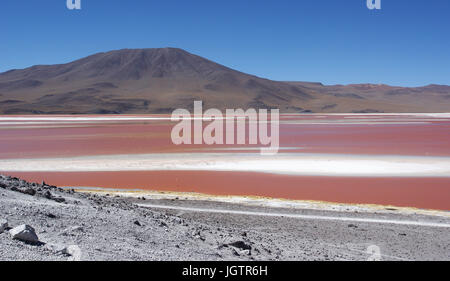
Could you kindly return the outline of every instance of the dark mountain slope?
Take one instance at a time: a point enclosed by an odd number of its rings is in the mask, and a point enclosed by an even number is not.
[[[424,93],[436,93],[436,98],[428,99],[426,106],[405,102],[402,98],[404,89],[408,92],[415,92],[408,88],[393,88],[381,94],[392,98],[381,98],[363,88],[353,87],[349,89],[334,86],[330,87],[315,83],[273,81],[240,72],[177,48],[162,48],[158,49],[127,49],[95,54],[69,63],[56,65],[39,65],[19,70],[11,70],[0,74],[0,114],[61,113],[169,113],[176,108],[192,108],[194,100],[202,100],[206,108],[278,108],[283,112],[347,112],[369,110],[394,112],[449,111],[450,92],[446,86],[429,86],[419,90]]]

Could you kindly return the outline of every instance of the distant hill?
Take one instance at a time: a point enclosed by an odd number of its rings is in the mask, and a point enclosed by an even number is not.
[[[202,100],[205,108],[278,108],[284,112],[450,112],[450,86],[431,85],[418,88],[406,88],[367,84],[362,85],[326,86],[319,83],[303,82],[284,82],[265,79],[237,71],[177,48],[159,48],[157,49],[127,49],[95,54],[66,64],[52,65],[39,65],[19,70],[11,70],[0,74],[0,114],[70,114],[81,113],[85,114],[146,113],[169,113],[178,108],[192,109],[194,100]]]
[[[340,102],[336,102],[334,107],[331,108],[332,104],[328,106],[331,110],[327,112],[390,112],[450,112],[450,86],[444,85],[431,85],[413,88],[407,87],[390,86],[381,84],[361,84],[339,85],[325,86],[320,83],[300,82],[286,82],[292,85],[300,87],[302,86],[322,95],[322,100],[325,101],[335,97],[344,98],[348,98],[347,101],[340,100]]]

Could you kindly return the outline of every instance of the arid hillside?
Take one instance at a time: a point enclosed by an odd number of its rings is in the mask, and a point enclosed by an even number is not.
[[[132,113],[169,113],[178,108],[192,109],[194,100],[202,100],[205,108],[278,108],[282,112],[450,112],[450,86],[432,85],[419,88],[405,88],[371,84],[339,86],[325,86],[319,83],[273,81],[240,72],[177,48],[159,48],[157,49],[127,49],[95,54],[69,63],[56,65],[38,65],[28,68],[0,73],[0,114],[109,114]]]

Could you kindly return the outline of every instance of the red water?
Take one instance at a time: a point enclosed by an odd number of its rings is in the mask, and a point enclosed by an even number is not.
[[[158,153],[165,152],[183,152],[195,150],[210,151],[218,148],[233,147],[237,146],[217,145],[213,146],[201,145],[187,145],[177,146],[172,144],[170,137],[171,128],[175,124],[168,121],[130,121],[114,122],[78,123],[62,124],[54,121],[51,125],[42,125],[29,122],[25,125],[5,125],[0,119],[0,159],[13,158],[54,157],[108,154]],[[380,117],[372,124],[280,124],[280,147],[294,148],[287,152],[356,154],[426,155],[435,156],[450,156],[450,118],[443,121],[430,121],[426,124],[412,120],[405,124],[396,124],[392,121],[385,121]],[[358,119],[343,119],[347,116],[331,116],[319,119],[308,116],[296,117],[284,116],[281,120],[321,121],[325,120],[347,122],[360,120]],[[383,119],[393,120],[389,116]]]
[[[336,177],[307,177],[249,173],[161,171],[162,172],[138,172],[8,173],[30,180],[39,181],[44,180],[55,185],[68,186],[90,186],[120,188],[138,188],[173,191],[190,191],[222,195],[252,195],[294,199],[314,200],[349,203],[367,203],[437,209],[450,210],[450,178],[358,178]],[[450,119],[399,115],[383,116],[369,115],[356,117],[349,115],[285,115],[280,119],[284,122],[310,122],[298,124],[280,124],[280,146],[290,148],[279,152],[359,154],[368,154],[450,156]],[[80,122],[63,123],[58,121],[41,124],[33,120],[17,124],[12,123],[21,121],[5,121],[0,118],[0,159],[17,158],[65,157],[87,155],[148,153],[197,152],[213,151],[217,148],[232,147],[237,146],[173,145],[170,139],[170,130],[175,123],[167,121],[99,121],[86,123]],[[366,122],[360,118],[369,118],[366,124],[351,124],[359,121]],[[223,154],[231,151],[220,150]]]
[[[290,176],[273,174],[236,172],[212,172],[172,171],[138,171],[128,172],[54,172],[36,173],[11,172],[7,174],[37,182],[46,181],[46,183],[59,186],[104,187],[111,188],[132,189],[136,188],[148,190],[183,192],[193,192],[217,195],[249,195],[300,200],[312,200],[343,203],[356,203],[389,205],[430,209],[450,210],[450,178],[374,178]]]

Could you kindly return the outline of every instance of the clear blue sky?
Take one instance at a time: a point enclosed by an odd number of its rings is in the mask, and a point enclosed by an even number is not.
[[[63,63],[98,52],[124,48],[178,47],[241,71],[276,80],[320,81],[326,84],[369,83],[383,83],[395,85],[413,86],[433,83],[450,85],[450,0],[382,0],[382,10],[367,10],[366,0],[258,0],[128,0],[82,0],[82,11],[71,11],[66,8],[66,0],[2,0],[0,4],[0,72],[15,68],[24,68],[32,65]]]

